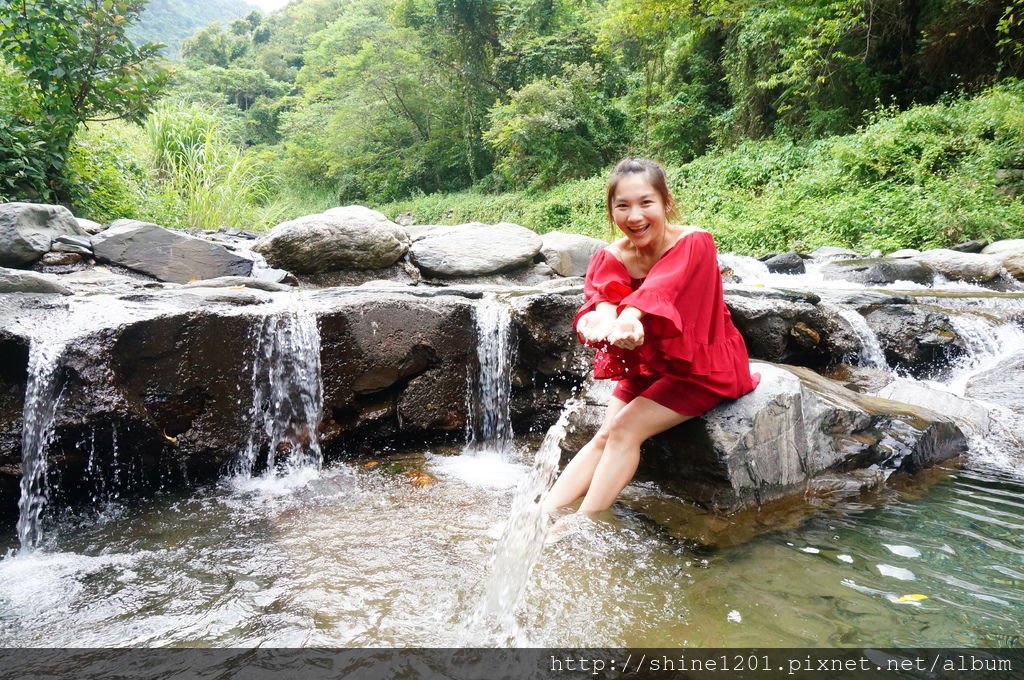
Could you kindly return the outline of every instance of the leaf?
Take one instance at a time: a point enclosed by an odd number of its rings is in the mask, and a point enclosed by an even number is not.
[[[914,593],[915,594],[905,594],[898,597],[898,601],[903,602],[916,602],[926,600],[930,598],[927,595]]]

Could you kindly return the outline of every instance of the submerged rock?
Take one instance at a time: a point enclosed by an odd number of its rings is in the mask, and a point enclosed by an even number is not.
[[[62,206],[15,202],[0,204],[0,266],[12,266],[17,267],[30,265],[52,249],[53,241],[60,236],[87,236],[86,232],[79,224],[71,212]]]
[[[904,403],[857,394],[804,368],[756,363],[751,368],[761,374],[761,385],[752,393],[652,439],[645,445],[640,473],[671,493],[713,510],[730,512],[801,493],[819,477],[834,478],[847,474],[863,483],[865,469],[879,482],[895,472],[915,472],[961,454],[967,449],[964,435],[950,418]],[[563,454],[571,457],[598,429],[609,389],[602,385],[587,397],[586,405],[569,425],[572,433],[562,442]]]

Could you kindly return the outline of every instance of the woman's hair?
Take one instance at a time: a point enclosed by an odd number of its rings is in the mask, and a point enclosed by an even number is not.
[[[667,216],[671,219],[677,219],[675,201],[668,187],[665,171],[657,162],[647,159],[628,157],[617,164],[608,181],[606,195],[606,209],[609,221],[613,226],[612,205],[619,181],[627,175],[638,174],[643,174],[647,180],[660,196],[666,208]]]

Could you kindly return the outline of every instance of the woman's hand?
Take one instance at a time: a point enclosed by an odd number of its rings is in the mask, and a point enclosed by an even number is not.
[[[615,320],[612,330],[607,337],[607,341],[613,345],[625,349],[632,350],[644,343],[644,327],[640,320],[641,312],[635,308],[627,307]]]
[[[607,340],[610,333],[612,332],[616,319],[614,315],[614,307],[612,307],[612,313],[610,314],[600,310],[591,311],[581,317],[577,324],[576,331],[589,343],[599,343]]]

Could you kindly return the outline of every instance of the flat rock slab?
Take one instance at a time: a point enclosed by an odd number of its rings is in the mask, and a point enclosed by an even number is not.
[[[316,274],[347,270],[363,270],[382,269],[392,266],[408,251],[409,239],[404,229],[379,212],[360,206],[346,206],[332,209],[320,214],[308,215],[278,225],[253,245],[254,251],[264,256],[271,265],[299,274]]]
[[[71,295],[73,291],[61,284],[59,278],[54,275],[4,268],[0,268],[0,293],[27,293]]]
[[[482,276],[506,271],[528,265],[540,251],[543,243],[541,237],[532,231],[516,224],[502,223],[491,225],[480,223],[470,223],[448,227],[440,227],[423,232],[412,245],[410,251],[412,262],[427,276],[442,278]]]
[[[62,206],[16,202],[0,204],[0,266],[23,266],[31,264],[51,250],[54,239],[63,235],[87,236],[86,232],[79,224],[71,212]]]
[[[821,267],[821,273],[826,280],[841,280],[871,285],[882,285],[894,283],[898,281],[907,281],[923,284],[931,284],[934,278],[933,270],[925,264],[912,259],[880,258],[849,259],[830,262]]]
[[[987,282],[997,278],[1001,273],[1003,268],[1001,260],[998,256],[957,251],[949,249],[931,249],[921,253],[912,259],[924,264],[949,279],[966,281]]]
[[[252,270],[253,261],[230,252],[222,246],[202,239],[171,231],[154,224],[130,220],[118,220],[107,229],[91,238],[95,258],[100,261],[113,263],[151,276],[161,281],[177,283],[228,276],[249,276]]]

